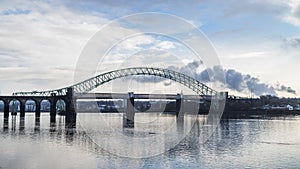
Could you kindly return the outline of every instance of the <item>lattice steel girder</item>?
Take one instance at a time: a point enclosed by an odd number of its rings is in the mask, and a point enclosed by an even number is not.
[[[200,95],[216,95],[218,92],[211,88],[191,77],[181,73],[171,70],[159,68],[145,67],[135,67],[133,68],[128,68],[116,70],[104,73],[94,77],[88,79],[82,82],[63,88],[55,90],[27,92],[19,92],[13,93],[13,95],[24,96],[50,96],[54,93],[57,95],[66,95],[68,88],[72,87],[76,93],[86,93],[94,89],[103,84],[115,79],[120,78],[127,76],[140,75],[149,75],[161,77],[175,81],[184,85]]]

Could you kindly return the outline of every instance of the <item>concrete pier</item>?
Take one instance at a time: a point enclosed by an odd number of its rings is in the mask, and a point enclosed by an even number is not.
[[[5,102],[4,105],[4,118],[8,118],[9,116],[9,103]]]
[[[184,115],[183,113],[185,112],[182,111],[183,107],[183,98],[182,94],[180,94],[178,93],[176,97],[176,110],[175,108],[176,112],[175,110],[176,116],[177,118]]]
[[[41,107],[41,103],[40,102],[36,102],[36,107],[35,114],[35,118],[40,118],[40,114],[41,110],[40,111]]]
[[[74,97],[73,98],[74,92],[73,88],[68,88],[67,91],[66,98],[65,103],[66,101],[66,118],[65,120],[67,127],[71,127],[72,129],[72,126],[76,124],[76,109],[75,111],[76,104],[75,106],[76,102],[76,101]]]
[[[20,117],[24,118],[25,116],[25,103],[20,102]]]
[[[50,108],[50,123],[56,123],[56,101],[55,96],[57,95],[53,94],[52,95],[52,99],[50,105],[51,103]]]
[[[126,105],[125,115],[123,122],[123,127],[128,128],[133,128],[134,126],[134,118],[135,114],[134,107],[134,94],[135,93],[131,92],[129,94],[128,92],[127,107]]]

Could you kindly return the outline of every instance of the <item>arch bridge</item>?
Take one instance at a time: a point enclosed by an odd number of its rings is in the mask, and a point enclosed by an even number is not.
[[[59,89],[53,90],[44,91],[22,92],[17,92],[12,94],[15,96],[37,96],[66,95],[68,88],[73,88],[75,93],[82,94],[86,93],[98,87],[99,86],[116,79],[128,76],[141,75],[139,76],[147,75],[160,77],[172,80],[181,84],[189,88],[199,95],[209,96],[217,94],[217,91],[209,87],[195,79],[182,73],[167,69],[147,67],[135,67],[133,68],[128,68],[110,71],[88,79],[74,85]]]
[[[4,116],[8,118],[9,110],[9,102],[12,100],[19,100],[20,104],[20,115],[24,117],[25,115],[25,104],[28,99],[33,100],[36,104],[36,116],[39,116],[40,112],[39,108],[42,100],[49,100],[51,109],[50,111],[51,119],[55,120],[56,108],[55,110],[56,102],[60,99],[64,101],[66,105],[66,121],[73,116],[76,118],[74,103],[76,103],[76,99],[83,97],[90,91],[104,84],[116,79],[128,76],[146,76],[144,75],[155,76],[165,78],[179,83],[184,85],[192,90],[200,96],[204,96],[210,98],[213,96],[220,96],[218,92],[195,79],[191,77],[181,73],[171,70],[159,68],[147,67],[134,67],[132,68],[128,68],[110,71],[96,76],[88,79],[76,84],[66,87],[54,90],[41,91],[23,92],[16,92],[11,96],[0,96],[0,100],[4,101]],[[178,96],[170,96],[170,98],[178,99]],[[130,102],[133,104],[132,97]],[[103,95],[100,97],[104,97]]]

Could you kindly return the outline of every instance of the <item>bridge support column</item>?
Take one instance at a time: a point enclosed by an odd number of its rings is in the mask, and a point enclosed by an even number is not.
[[[131,92],[129,93],[128,94],[127,104],[126,108],[125,117],[123,119],[123,127],[128,128],[133,128],[134,126],[134,118],[135,114],[134,109],[134,94],[135,93]]]
[[[41,107],[41,103],[37,101],[36,104],[35,117],[36,118],[40,118],[40,114],[41,110],[40,111]]]
[[[75,107],[76,101],[73,96],[74,92],[73,88],[69,88],[67,89],[66,100],[66,117],[65,121],[66,127],[70,128],[74,128],[76,125],[76,114]]]
[[[178,93],[176,97],[176,117],[183,117],[184,116],[183,107],[183,96],[182,95]]]
[[[25,102],[21,102],[20,100],[20,117],[24,118],[25,116]]]
[[[4,105],[4,118],[8,118],[9,116],[9,102],[5,102]]]
[[[49,103],[51,104],[50,107],[50,123],[56,123],[56,97],[55,99],[56,95],[57,94],[51,94],[52,98],[51,102]]]

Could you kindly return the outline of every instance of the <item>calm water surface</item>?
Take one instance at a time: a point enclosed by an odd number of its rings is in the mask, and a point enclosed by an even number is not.
[[[47,113],[41,115],[40,123],[35,122],[34,114],[27,113],[24,121],[20,120],[19,115],[15,118],[10,117],[8,124],[4,124],[3,114],[0,114],[0,168],[81,168],[189,168],[300,168],[300,117],[281,118],[268,120],[256,119],[244,119],[221,121],[220,125],[210,138],[203,144],[199,140],[200,136],[196,126],[189,135],[173,148],[161,154],[152,157],[144,158],[134,158],[122,157],[111,153],[102,148],[102,145],[97,144],[91,139],[91,135],[87,135],[85,131],[91,126],[98,126],[97,131],[94,136],[108,140],[110,139],[112,144],[111,148],[121,148],[116,143],[116,138],[115,133],[123,131],[121,114],[80,114],[77,121],[76,129],[65,129],[64,117],[57,116],[56,124],[50,124],[50,119]],[[145,114],[141,115],[137,114],[135,119],[139,122],[134,130],[151,135],[156,135],[163,131],[168,130],[168,126],[175,125],[176,119],[172,116],[164,116],[152,114]],[[91,118],[88,124],[83,121]],[[105,121],[105,125],[102,121],[96,121],[100,118]]]

